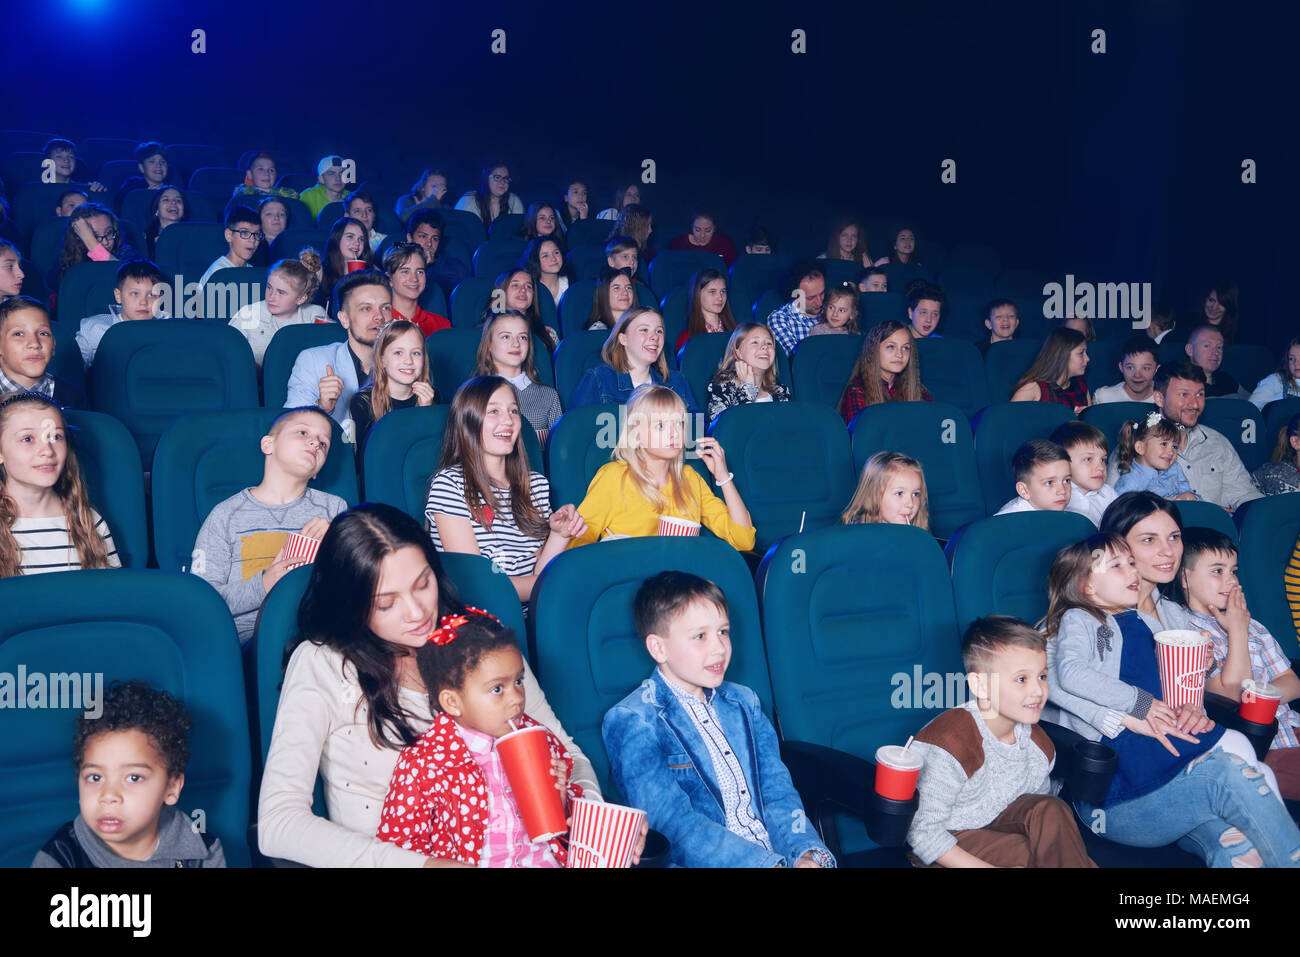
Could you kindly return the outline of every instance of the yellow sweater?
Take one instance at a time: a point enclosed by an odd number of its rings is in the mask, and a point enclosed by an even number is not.
[[[623,462],[609,462],[596,473],[578,510],[588,525],[587,533],[570,541],[569,548],[599,541],[608,532],[623,536],[656,536],[660,514],[697,521],[741,552],[752,550],[755,544],[755,527],[736,524],[731,518],[725,502],[713,493],[695,468],[685,467],[683,472],[693,504],[684,511],[678,510],[667,488],[660,490],[668,504],[668,509],[661,513],[640,495],[628,475],[628,465]]]

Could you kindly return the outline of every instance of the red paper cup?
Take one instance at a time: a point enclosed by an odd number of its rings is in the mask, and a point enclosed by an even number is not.
[[[569,838],[567,868],[630,868],[632,854],[646,813],[642,810],[581,798],[571,801],[572,825]]]
[[[899,801],[909,801],[915,793],[917,782],[922,765],[922,759],[919,753],[899,746],[881,746],[876,753],[875,792],[883,797]]]
[[[1154,634],[1164,702],[1172,708],[1187,704],[1203,709],[1205,680],[1211,658],[1211,640],[1194,630],[1167,630]]]
[[[1265,682],[1257,682],[1247,678],[1243,683],[1243,691],[1239,711],[1240,716],[1246,720],[1261,724],[1271,724],[1275,718],[1277,709],[1281,702],[1282,693],[1277,687]]]
[[[368,268],[368,264],[364,261],[360,260],[347,260],[347,270],[349,273],[359,271]]]
[[[304,536],[298,533],[289,533],[285,548],[286,557],[299,560],[289,566],[289,571],[314,561],[320,545],[320,540]]]
[[[533,842],[545,841],[565,833],[568,829],[564,813],[563,798],[556,785],[556,779],[552,772],[552,759],[545,727],[531,726],[512,732],[497,739],[496,747],[526,830]]]
[[[698,536],[701,528],[700,523],[685,519],[672,516],[660,515],[657,534],[661,536],[687,537]]]

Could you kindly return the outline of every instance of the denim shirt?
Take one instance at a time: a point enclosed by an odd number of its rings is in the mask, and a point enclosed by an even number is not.
[[[575,388],[568,407],[572,408],[600,404],[627,404],[635,388],[629,373],[620,372],[603,362],[586,371]],[[652,365],[650,369],[650,381],[655,384],[664,384],[682,398],[689,413],[701,411],[694,397],[688,381],[680,371],[670,369],[667,379],[663,379]]]
[[[780,758],[778,738],[752,689],[723,681],[712,699],[713,708],[745,775],[758,814],[767,829],[774,850],[768,850],[728,830],[719,786],[714,776],[712,759],[691,718],[655,669],[651,676],[605,715],[602,731],[614,781],[629,804],[647,811],[649,825],[670,840],[673,863],[690,867],[756,867],[793,866],[808,850],[828,852],[804,812],[802,803]]]

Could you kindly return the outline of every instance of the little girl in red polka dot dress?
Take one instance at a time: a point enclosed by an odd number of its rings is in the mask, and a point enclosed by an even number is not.
[[[536,844],[529,840],[494,742],[513,729],[538,725],[525,714],[524,665],[514,633],[488,614],[471,608],[463,615],[445,616],[431,638],[416,653],[417,668],[430,696],[433,724],[415,743],[403,749],[396,764],[381,815],[377,837],[429,856],[481,867],[564,867],[566,848],[558,839]],[[581,787],[569,782],[573,761],[561,742],[547,730],[557,788],[565,795],[565,803],[584,794]]]

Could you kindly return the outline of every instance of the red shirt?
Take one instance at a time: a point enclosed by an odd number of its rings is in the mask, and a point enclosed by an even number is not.
[[[1054,384],[1038,380],[1041,401],[1062,404],[1074,409],[1088,406],[1088,389],[1083,377],[1073,377],[1064,390]]]
[[[849,383],[843,396],[840,410],[846,424],[850,424],[854,416],[867,406],[865,390],[859,380]],[[881,386],[885,401],[901,401],[897,396],[897,378],[893,384],[881,380]],[[933,398],[926,388],[922,384],[922,401],[932,402]]]
[[[686,233],[672,239],[668,248],[672,250],[690,250],[710,252],[718,254],[729,267],[738,257],[738,253],[734,244],[730,238],[716,231],[707,246],[700,246],[694,245]]]
[[[418,306],[414,317],[410,317],[409,321],[415,322],[426,337],[439,330],[450,328],[452,324],[446,317],[430,312]],[[394,319],[408,320],[408,317],[402,315],[394,308],[392,314]]]

